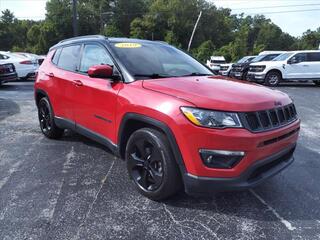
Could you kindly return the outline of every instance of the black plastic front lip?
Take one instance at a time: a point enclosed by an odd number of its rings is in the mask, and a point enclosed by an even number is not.
[[[258,161],[252,165],[244,172],[238,177],[232,178],[220,178],[200,177],[187,173],[183,175],[185,188],[186,193],[191,194],[201,195],[216,192],[222,191],[243,190],[254,187],[260,184],[266,180],[277,174],[286,168],[293,163],[294,159],[292,154],[287,160],[283,161],[267,171],[262,173],[257,179],[249,179],[253,172],[260,167],[272,162],[284,156],[292,151],[293,152],[297,144],[292,144],[286,148],[281,151],[266,158]]]
[[[17,79],[17,74],[15,73],[9,73],[5,74],[0,74],[0,80],[3,81],[13,81]]]

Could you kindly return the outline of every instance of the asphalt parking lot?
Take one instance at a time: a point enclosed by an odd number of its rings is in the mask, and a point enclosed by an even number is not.
[[[124,161],[115,157],[105,148],[84,137],[68,131],[60,141],[47,140],[41,133],[38,123],[35,104],[33,98],[33,82],[20,82],[7,84],[0,87],[0,239],[6,240],[23,239],[184,239],[320,239],[320,118],[320,88],[310,84],[288,85],[277,88],[291,95],[294,100],[302,122],[300,138],[295,155],[296,160],[288,169],[255,189],[242,192],[219,193],[203,198],[190,197],[182,193],[171,199],[161,203],[150,201],[137,193],[128,178]]]

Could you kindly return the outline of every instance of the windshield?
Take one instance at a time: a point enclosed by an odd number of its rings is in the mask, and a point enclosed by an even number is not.
[[[263,58],[264,60],[264,57],[268,56],[266,55],[260,55],[256,57],[251,61],[254,62],[258,62],[262,60]]]
[[[283,54],[282,54],[272,60],[273,61],[283,61],[287,59],[288,58],[294,54],[292,53],[285,53]]]
[[[244,63],[249,62],[253,59],[255,58],[253,57],[245,56],[247,57],[244,57],[237,61],[237,63]]]
[[[174,77],[189,76],[214,75],[206,67],[185,53],[169,45],[153,42],[126,43],[120,42],[112,42],[111,44],[112,50],[128,71],[135,79],[148,78]]]

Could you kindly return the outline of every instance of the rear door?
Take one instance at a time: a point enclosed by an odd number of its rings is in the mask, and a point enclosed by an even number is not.
[[[306,78],[315,79],[320,80],[320,52],[309,52],[308,54],[307,52],[307,56],[308,72],[304,75],[306,75]]]
[[[46,74],[54,81],[53,87],[56,89],[54,90],[55,96],[55,115],[66,119],[75,122],[74,111],[73,112],[74,103],[74,99],[78,96],[76,96],[74,79],[76,79],[79,74],[77,73],[79,64],[80,54],[81,45],[69,45],[61,48],[57,50],[52,60],[53,65]]]
[[[115,121],[115,114],[117,102],[117,97],[119,90],[122,86],[121,82],[112,83],[111,79],[93,78],[89,77],[87,73],[90,67],[96,65],[107,64],[115,67],[113,61],[105,47],[97,43],[90,43],[83,46],[81,61],[79,71],[80,74],[73,80],[79,81],[79,85],[76,89],[76,96],[74,108],[74,112],[75,114],[77,127],[83,127],[112,141],[115,142],[115,129],[114,125]]]

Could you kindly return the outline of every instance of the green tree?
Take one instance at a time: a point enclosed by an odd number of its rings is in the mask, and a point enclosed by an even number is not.
[[[194,56],[200,61],[204,63],[208,60],[213,53],[214,53],[215,47],[211,40],[210,40],[203,42],[194,52]]]

